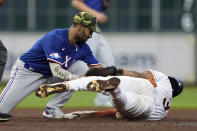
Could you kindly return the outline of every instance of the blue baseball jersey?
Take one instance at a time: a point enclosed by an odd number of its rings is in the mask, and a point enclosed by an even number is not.
[[[89,7],[99,12],[103,12],[102,6],[103,4],[103,0],[84,0],[84,3]]]
[[[52,75],[49,64],[49,61],[54,62],[60,64],[63,69],[67,69],[73,62],[77,60],[81,60],[90,65],[96,65],[100,64],[97,59],[93,56],[92,52],[89,47],[86,43],[81,46],[71,45],[68,38],[68,28],[64,29],[57,29],[52,31],[48,33],[38,41],[34,44],[32,48],[20,57],[20,58],[29,68],[36,72],[38,72],[48,76],[48,75]]]

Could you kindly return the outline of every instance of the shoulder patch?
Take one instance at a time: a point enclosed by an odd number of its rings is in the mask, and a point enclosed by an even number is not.
[[[58,53],[51,53],[49,56],[52,58],[59,59],[57,58],[61,58],[60,57]]]

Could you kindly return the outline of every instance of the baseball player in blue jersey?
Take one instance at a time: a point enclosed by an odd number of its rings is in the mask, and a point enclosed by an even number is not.
[[[95,32],[100,33],[97,29],[97,25],[96,18],[91,14],[87,12],[80,12],[75,15],[73,19],[73,23],[71,27],[63,29],[55,29],[48,33],[35,43],[31,49],[29,50],[19,58],[17,60],[15,64],[12,69],[10,79],[7,85],[2,92],[0,96],[0,113],[9,113],[17,104],[34,91],[42,84],[47,80],[47,78],[52,76],[60,78],[64,80],[68,80],[77,79],[79,76],[72,74],[72,66],[78,66],[75,68],[81,69],[83,65],[82,63],[86,63],[90,68],[95,67],[101,67],[101,66],[97,59],[93,56],[92,52],[89,47],[85,42],[92,37],[92,33]],[[4,117],[0,120],[9,120]]]
[[[105,38],[102,34],[93,33],[93,34],[92,38],[88,39],[87,43],[92,51],[94,55],[99,61],[103,66],[110,66],[115,65],[115,59],[109,45],[108,44]],[[98,22],[102,24],[107,22],[108,20],[108,16],[103,12],[106,10],[107,10],[110,4],[110,1],[108,0],[72,0],[72,5],[76,10],[81,11],[85,11],[89,12],[95,16],[97,18]],[[97,106],[112,106],[111,99],[111,97],[98,93],[97,96],[94,101],[96,107]]]
[[[96,57],[103,66],[108,66],[115,65],[115,61],[111,50],[105,39],[102,35],[97,33],[93,33],[91,38],[87,40],[87,43],[92,51],[94,56]],[[89,12],[95,16],[100,23],[105,23],[108,19],[108,18],[103,12],[103,10],[108,8],[109,4],[109,0],[72,0],[72,6],[78,10],[79,11],[85,11]],[[64,105],[69,100],[72,95],[73,91],[68,91],[70,92],[65,92],[56,94],[47,104],[47,106],[44,112],[43,113],[43,117],[48,118],[62,118],[64,115],[61,109]],[[95,100],[95,105],[98,106],[112,106],[111,99],[111,97],[100,94],[98,94]],[[75,74],[79,76],[83,75],[88,69],[86,65],[80,67],[84,67],[79,70],[80,69],[73,65],[78,63],[74,63],[70,68],[70,69],[74,75]],[[50,78],[52,79],[48,79],[46,83],[52,83],[57,82],[60,80],[55,78]]]

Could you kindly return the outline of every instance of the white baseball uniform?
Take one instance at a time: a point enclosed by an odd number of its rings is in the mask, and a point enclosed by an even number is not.
[[[169,107],[170,107],[172,96],[172,88],[170,82],[168,78],[165,74],[155,71],[150,71],[153,73],[156,83],[156,88],[149,80],[145,79],[126,76],[114,76],[119,78],[121,82],[120,83],[118,87],[113,91],[115,95],[113,98],[114,104],[117,110],[125,117],[132,119],[140,118],[144,119],[153,120],[159,120],[165,117],[168,112]],[[92,76],[90,77],[86,77],[79,79],[66,82],[70,85],[70,90],[80,91],[81,90],[87,90],[86,85],[93,80],[107,80],[113,76],[107,77],[102,77]]]

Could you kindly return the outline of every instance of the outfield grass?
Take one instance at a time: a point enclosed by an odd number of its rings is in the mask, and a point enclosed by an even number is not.
[[[173,108],[190,109],[197,109],[197,87],[185,87],[182,93],[178,96],[174,98],[173,98],[171,107]]]
[[[94,103],[93,101],[96,96],[96,93],[89,92],[85,92],[81,91],[82,92],[75,92],[71,98],[68,102],[64,107],[68,107],[71,108],[76,107],[74,108],[79,107],[79,108],[82,107],[94,107]],[[39,98],[34,95],[34,93],[33,93],[29,96],[18,105],[17,107],[22,108],[45,108],[47,103],[54,95],[51,96],[46,98]]]
[[[197,101],[196,103],[197,97],[197,87],[185,87],[183,93],[179,96],[174,98],[172,102],[171,108],[180,109],[197,109]],[[82,92],[75,92],[69,101],[64,107],[74,108],[87,107],[94,107],[94,98],[96,97],[96,93],[90,92],[86,92],[80,91]],[[34,95],[34,93],[33,93],[30,95],[18,105],[17,104],[17,108],[45,108],[47,103],[52,97],[52,96],[45,98],[39,98]],[[4,87],[2,86],[0,86],[0,91],[2,91]]]

